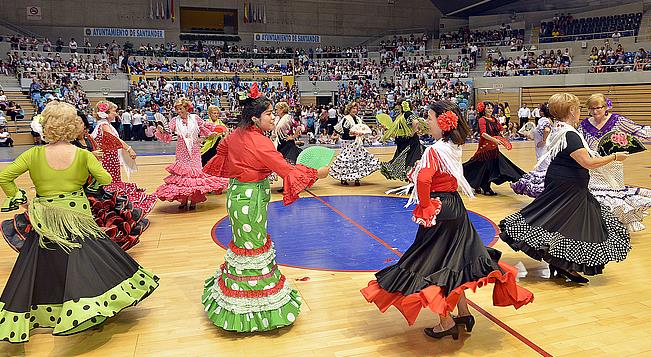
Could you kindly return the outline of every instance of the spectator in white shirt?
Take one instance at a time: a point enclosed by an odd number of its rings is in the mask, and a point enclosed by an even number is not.
[[[131,112],[131,108],[127,108],[124,112],[121,117],[121,121],[123,129],[123,140],[126,141],[130,141],[132,136],[131,133],[132,116]]]
[[[134,112],[132,116],[132,137],[134,141],[142,141],[143,121],[144,117],[140,110],[134,110]]]
[[[70,53],[77,53],[78,45],[75,40],[76,39],[72,38],[69,43],[69,47]]]
[[[527,108],[527,105],[523,103],[521,108],[518,111],[518,116],[520,120],[520,127],[521,127],[526,123],[528,122],[531,115],[531,112],[529,108]]]
[[[6,127],[0,127],[0,147],[12,147],[13,145],[13,140],[11,137],[9,132],[8,132]]]

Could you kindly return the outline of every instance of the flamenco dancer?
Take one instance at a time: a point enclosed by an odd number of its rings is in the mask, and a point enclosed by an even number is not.
[[[420,162],[408,175],[415,185],[409,204],[413,201],[417,203],[412,220],[420,225],[414,242],[397,263],[374,274],[377,278],[360,291],[367,301],[374,303],[383,312],[393,305],[403,314],[409,325],[413,325],[422,308],[428,308],[439,316],[439,323],[433,327],[424,329],[427,336],[437,339],[450,335],[456,340],[459,334],[458,325],[463,325],[467,332],[471,332],[476,322],[469,311],[465,294],[466,289],[474,290],[489,283],[494,283],[493,302],[496,306],[513,306],[517,309],[533,300],[533,293],[516,285],[517,270],[499,261],[501,253],[483,245],[470,219],[458,191],[459,186],[468,197],[474,197],[472,189],[464,177],[461,161],[462,147],[470,131],[457,106],[449,102],[436,102],[430,105],[427,121],[430,135],[438,141],[426,149]],[[458,312],[457,316],[450,315],[456,306]]]
[[[171,119],[169,123],[170,131],[176,133],[178,139],[176,149],[176,161],[165,169],[171,174],[164,179],[164,184],[158,187],[155,193],[158,198],[163,201],[177,201],[181,203],[179,209],[195,210],[197,203],[206,201],[206,193],[212,192],[220,193],[228,186],[228,180],[221,177],[210,176],[202,171],[199,138],[210,136],[215,126],[204,121],[195,114],[191,114],[192,104],[188,98],[178,98],[174,106],[177,116]],[[158,126],[156,136],[161,142],[168,143],[172,142],[172,135],[164,130],[163,126]]]
[[[219,117],[220,113],[219,107],[211,104],[208,108],[208,115],[210,122],[218,129],[223,128],[221,132],[219,131],[213,131],[204,141],[200,151],[201,157],[202,167],[205,166],[210,159],[215,156],[217,146],[221,140],[227,133],[227,126],[223,123]]]
[[[275,121],[271,101],[253,89],[249,98],[243,101],[239,127],[218,145],[217,155],[203,169],[211,175],[231,178],[227,195],[227,208],[233,231],[233,239],[225,255],[225,263],[205,282],[202,302],[209,319],[217,326],[226,330],[241,332],[267,331],[293,324],[300,311],[301,300],[297,292],[290,287],[275,261],[275,249],[267,230],[267,208],[270,198],[269,176],[273,171],[284,180],[283,202],[286,206],[297,200],[300,191],[313,185],[318,178],[325,178],[328,174],[328,167],[317,170],[301,165],[291,166],[276,149],[272,141],[264,133],[274,129]]]
[[[534,198],[540,195],[544,189],[544,183],[546,171],[549,164],[549,159],[537,166],[537,168],[524,175],[516,182],[509,184],[515,193],[528,196]],[[553,128],[554,124],[553,120],[549,111],[547,103],[540,105],[540,111],[542,116],[539,120],[537,125],[532,132],[535,145],[536,159],[537,163],[547,150],[546,141]]]
[[[84,187],[84,191],[90,203],[91,211],[97,224],[102,227],[106,235],[120,246],[125,251],[136,245],[139,241],[139,237],[149,226],[149,222],[140,208],[133,207],[126,195],[120,195],[106,191],[91,177]],[[32,227],[27,212],[15,215],[13,219],[3,221],[1,227],[2,233],[11,247],[18,252],[24,244],[25,239]],[[85,129],[80,136],[71,143],[79,148],[89,150],[98,160],[102,159],[103,153],[97,149],[97,144],[88,132],[90,126],[83,112],[78,111],[77,116],[82,120]]]
[[[43,131],[49,142],[46,146],[37,146],[23,153],[0,173],[0,186],[10,200],[19,197],[24,204],[14,180],[28,170],[38,195],[29,204],[28,210],[32,228],[25,237],[24,242],[0,299],[0,340],[16,343],[28,341],[33,328],[51,328],[54,335],[71,335],[98,325],[127,307],[136,305],[158,287],[158,277],[145,270],[117,245],[107,237],[92,216],[89,202],[85,196],[83,186],[91,174],[101,184],[108,185],[112,178],[92,153],[69,144],[82,133],[83,125],[72,105],[60,102],[53,102],[47,105],[43,113]]]
[[[104,190],[121,195],[126,195],[129,201],[135,207],[140,208],[145,216],[151,212],[157,200],[156,196],[147,194],[145,189],[139,187],[134,183],[124,182],[121,178],[121,167],[125,169],[128,177],[137,170],[135,163],[136,153],[132,148],[119,138],[119,132],[110,124],[116,121],[117,115],[117,106],[110,101],[102,100],[97,103],[95,109],[95,115],[97,119],[96,126],[91,136],[98,143],[98,148],[103,153],[101,162],[103,167],[108,171],[112,178],[112,182],[108,185],[104,187]]]
[[[651,190],[642,188],[628,186],[624,185],[624,170],[622,162],[617,161],[604,165],[601,169],[591,172],[589,188],[591,192],[600,203],[609,208],[612,212],[627,228],[631,232],[643,230],[645,226],[640,222],[648,215],[647,211],[651,208]],[[601,140],[608,134],[614,131],[616,136],[623,137],[627,134],[643,140],[651,140],[651,126],[642,126],[623,116],[610,111],[613,103],[602,94],[592,94],[587,101],[587,104],[591,117],[583,120],[578,128],[579,133],[583,135],[591,149],[597,151]],[[616,134],[623,131],[624,135]],[[607,179],[608,176],[615,179]],[[622,143],[626,144],[625,138]]]
[[[295,164],[298,157],[302,150],[296,145],[295,140],[296,138],[300,137],[302,129],[300,123],[293,118],[291,114],[289,114],[289,105],[285,102],[279,102],[275,105],[276,113],[280,119],[277,122],[273,133],[278,142],[277,149],[289,164]],[[254,83],[255,86],[258,83]]]
[[[390,180],[397,180],[408,181],[406,175],[421,157],[425,147],[421,144],[418,133],[418,128],[419,124],[418,117],[410,108],[409,102],[403,101],[400,107],[402,112],[384,134],[382,140],[385,141],[393,138],[396,145],[396,150],[393,157],[390,161],[381,163],[380,173]]]
[[[330,175],[335,179],[340,181],[342,185],[348,185],[348,181],[354,180],[355,186],[360,186],[360,179],[369,175],[376,171],[380,168],[380,163],[378,159],[363,147],[363,143],[361,139],[361,133],[352,132],[351,128],[357,124],[363,124],[362,118],[357,115],[359,111],[359,104],[356,102],[351,102],[346,105],[342,122],[335,126],[335,130],[341,135],[342,143],[342,150],[336,158],[333,163],[330,170]]]
[[[464,168],[464,173],[467,180],[474,189],[476,193],[482,193],[488,196],[493,196],[497,194],[491,188],[491,182],[498,185],[508,181],[514,182],[520,179],[525,172],[518,167],[502,154],[499,152],[499,145],[505,146],[509,151],[511,148],[510,144],[501,134],[503,129],[501,124],[492,115],[494,108],[492,102],[480,102],[477,106],[477,113],[481,116],[478,121],[479,127],[480,137],[477,151],[470,160],[463,164]]]
[[[586,141],[575,129],[580,117],[580,102],[576,96],[566,93],[553,94],[549,101],[549,110],[558,121],[548,140],[548,151],[540,160],[551,160],[545,178],[544,191],[533,202],[520,211],[507,217],[499,223],[500,238],[517,251],[521,250],[531,258],[547,262],[550,267],[550,277],[560,276],[577,283],[587,283],[589,280],[579,274],[594,275],[601,274],[605,265],[611,261],[621,261],[625,259],[630,247],[630,238],[626,229],[611,213],[607,208],[601,205],[589,191],[588,184],[590,178],[589,169],[594,169],[615,161],[623,161],[629,156],[625,153],[621,153],[600,157],[591,149]]]

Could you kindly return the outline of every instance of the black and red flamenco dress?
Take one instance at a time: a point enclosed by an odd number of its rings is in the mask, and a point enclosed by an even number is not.
[[[457,181],[454,177],[435,168],[422,169],[418,175],[419,204],[414,210],[412,219],[420,225],[414,242],[396,264],[385,268],[375,274],[377,280],[372,280],[361,292],[367,301],[376,304],[380,311],[384,312],[393,306],[399,310],[410,325],[414,324],[421,310],[427,308],[438,315],[446,315],[453,311],[465,290],[473,291],[490,283],[494,284],[493,291],[493,305],[498,306],[514,306],[516,309],[533,301],[533,293],[516,284],[517,269],[499,261],[501,253],[494,249],[485,247],[471,222],[457,189]]]

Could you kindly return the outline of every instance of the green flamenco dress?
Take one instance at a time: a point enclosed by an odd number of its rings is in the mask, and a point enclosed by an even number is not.
[[[94,176],[100,184],[108,184],[111,178],[91,153],[78,148],[72,165],[62,171],[49,168],[45,156],[45,147],[34,147],[21,155],[0,174],[0,186],[10,199],[19,191],[13,180],[28,170],[37,191],[37,197],[30,203],[28,212],[31,227],[24,238],[24,243],[0,299],[0,340],[16,343],[29,341],[31,330],[37,328],[51,328],[53,335],[71,335],[100,324],[125,308],[136,305],[155,290],[158,286],[158,277],[142,268],[114,242],[109,239],[95,222],[90,209],[90,205],[82,187],[89,175]]]
[[[295,321],[300,312],[301,300],[297,291],[292,289],[275,261],[276,253],[273,242],[267,231],[267,209],[270,199],[270,185],[268,179],[252,182],[244,182],[231,177],[227,194],[226,204],[231,224],[233,236],[225,256],[225,261],[215,273],[205,281],[202,303],[209,319],[217,326],[226,330],[240,332],[267,331],[290,325]],[[298,199],[298,193],[306,187],[312,186],[316,180],[316,170],[300,165],[290,166],[268,141],[269,146],[274,153],[268,157],[267,165],[284,168],[275,170],[284,180],[284,201],[286,205]],[[221,157],[218,149],[218,154],[206,167],[208,173],[231,176],[220,169],[225,158]],[[240,133],[236,132],[230,136],[225,140],[236,139]]]

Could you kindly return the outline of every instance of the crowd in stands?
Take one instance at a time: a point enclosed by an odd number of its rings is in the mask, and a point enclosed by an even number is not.
[[[541,22],[540,33],[540,42],[542,43],[606,38],[626,36],[637,36],[642,18],[642,13],[621,14],[608,16],[594,17],[576,19],[569,13],[566,15],[562,13],[560,15],[556,14],[551,21]]]
[[[543,50],[538,53],[529,51],[520,56],[506,58],[500,52],[488,54],[485,65],[484,77],[521,76],[567,74],[572,61],[569,49],[562,50]]]
[[[316,59],[302,58],[297,61],[295,72],[296,75],[307,75],[311,81],[322,81],[358,79],[362,78],[367,79],[379,79],[384,69],[382,65],[375,60],[363,59]]]
[[[590,53],[589,61],[591,66],[590,71],[592,73],[635,71],[651,70],[651,53],[648,53],[643,47],[635,51],[625,51],[622,44],[618,44],[614,49],[607,40],[604,45],[599,48],[593,47]]]
[[[395,36],[391,39],[380,41],[380,52],[389,52],[395,54],[395,57],[400,57],[404,54],[424,54],[427,48],[428,41],[430,37],[427,33],[420,35],[412,34],[408,36]]]
[[[106,55],[89,55],[71,56],[66,60],[58,53],[54,53],[50,52],[45,55],[41,52],[22,52],[14,51],[9,53],[5,61],[6,65],[4,72],[7,74],[11,73],[17,75],[21,74],[27,78],[34,77],[40,80],[56,81],[64,78],[68,78],[72,80],[90,80],[109,79],[111,74],[117,68],[117,62],[113,62]]]
[[[444,33],[440,35],[440,49],[465,48],[475,45],[482,47],[495,46],[509,46],[516,47],[517,51],[522,48],[524,40],[524,29],[513,29],[508,25],[502,24],[499,28],[488,30],[478,30],[472,31],[467,27],[460,29],[459,31]]]
[[[229,73],[277,73],[285,75],[293,73],[293,66],[291,62],[282,63],[278,61],[271,63],[264,61],[257,63],[253,60],[245,60],[241,59],[233,60],[226,59],[216,60],[208,59],[186,58],[185,61],[178,61],[175,59],[152,57],[139,59],[135,57],[127,59],[127,64],[130,73],[135,74],[142,74],[147,71],[170,72],[206,72]]]
[[[393,65],[394,70],[398,79],[426,79],[447,78],[451,77],[456,78],[463,78],[468,77],[468,72],[475,67],[475,62],[471,57],[459,55],[454,60],[448,56],[408,57],[404,57]]]

